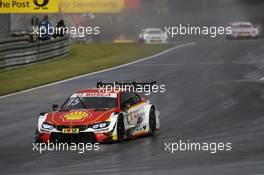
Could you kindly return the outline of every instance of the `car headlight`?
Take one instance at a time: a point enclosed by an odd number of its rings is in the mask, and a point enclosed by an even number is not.
[[[98,123],[91,125],[91,128],[96,129],[101,129],[109,126],[110,124],[110,122],[100,122],[102,123]]]
[[[145,34],[146,35],[143,35],[144,40],[145,39],[148,39],[149,37],[149,36]]]
[[[43,123],[42,126],[43,129],[50,130],[54,129],[54,126],[50,124],[46,123]]]

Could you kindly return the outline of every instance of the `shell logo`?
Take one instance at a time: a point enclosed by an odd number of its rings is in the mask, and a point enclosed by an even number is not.
[[[76,112],[72,112],[68,114],[64,115],[64,118],[67,120],[81,120],[89,115],[87,114],[89,113],[87,113],[83,111],[74,111]]]

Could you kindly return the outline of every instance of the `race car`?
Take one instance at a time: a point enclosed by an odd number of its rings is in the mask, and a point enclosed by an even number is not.
[[[168,37],[165,32],[158,28],[146,28],[148,29],[143,29],[139,35],[139,41],[145,43],[167,43]]]
[[[255,38],[257,37],[259,33],[258,28],[255,27],[252,23],[248,22],[235,22],[230,24],[231,29],[231,33],[228,37],[233,39],[249,37],[250,38]]]
[[[65,142],[69,143],[74,142],[84,142],[89,143],[100,142],[119,142],[127,139],[131,139],[146,135],[154,135],[160,128],[159,112],[156,106],[146,99],[146,97],[135,92],[126,91],[126,89],[110,89],[99,87],[95,88],[75,91],[62,105],[63,106],[53,105],[53,112],[39,113],[38,124],[36,134],[36,142],[42,142],[46,143],[51,142]]]

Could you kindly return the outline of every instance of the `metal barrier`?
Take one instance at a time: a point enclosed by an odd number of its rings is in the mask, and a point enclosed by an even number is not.
[[[46,41],[32,42],[30,41],[30,37],[20,37],[0,39],[0,69],[15,66],[33,63],[36,62],[54,58],[57,57],[65,56],[69,53],[70,47],[70,40],[68,36],[64,37]]]

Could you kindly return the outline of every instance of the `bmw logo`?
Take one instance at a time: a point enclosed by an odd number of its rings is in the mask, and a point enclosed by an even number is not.
[[[45,6],[49,3],[49,0],[33,0],[35,5],[38,6],[34,8],[37,9],[41,9],[39,8],[45,9],[49,9]]]

